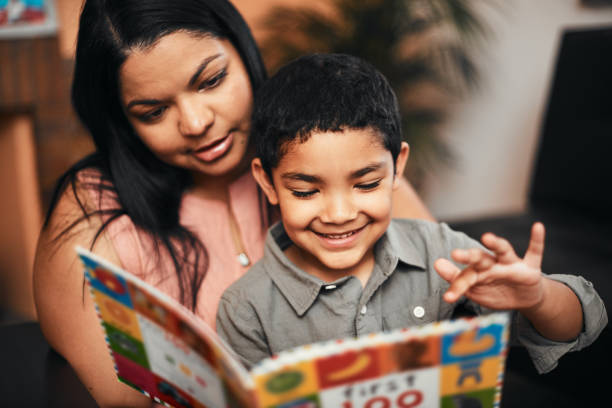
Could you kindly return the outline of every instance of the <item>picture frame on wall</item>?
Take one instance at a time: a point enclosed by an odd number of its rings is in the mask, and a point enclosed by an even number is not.
[[[0,40],[5,39],[16,39],[54,35],[57,31],[57,20],[54,0],[0,0]]]

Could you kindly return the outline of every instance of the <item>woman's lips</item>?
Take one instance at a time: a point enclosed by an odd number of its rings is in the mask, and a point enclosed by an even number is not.
[[[199,149],[194,152],[194,155],[200,160],[206,162],[211,162],[217,159],[225,154],[230,148],[232,144],[233,140],[233,134],[229,133],[226,137],[220,140],[209,145]]]

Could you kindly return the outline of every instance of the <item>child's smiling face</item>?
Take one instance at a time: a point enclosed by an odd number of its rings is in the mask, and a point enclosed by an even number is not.
[[[302,269],[325,280],[333,280],[345,275],[363,273],[362,268],[370,268],[373,264],[373,246],[388,227],[391,217],[392,190],[396,188],[408,155],[408,145],[404,143],[395,167],[391,153],[384,147],[381,136],[373,129],[369,127],[362,129],[349,129],[339,132],[313,132],[304,144],[296,139],[287,146],[286,152],[272,172],[273,185],[261,181],[262,169],[254,164],[254,173],[272,204],[279,204],[284,228],[294,245],[286,251],[287,256]]]

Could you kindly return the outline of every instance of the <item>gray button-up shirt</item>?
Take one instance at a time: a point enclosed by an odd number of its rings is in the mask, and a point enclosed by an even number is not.
[[[264,258],[255,264],[245,275],[226,290],[220,301],[217,318],[217,331],[243,359],[247,366],[286,349],[310,343],[340,338],[355,337],[378,331],[387,331],[451,318],[459,305],[477,314],[487,313],[482,307],[464,298],[453,304],[446,303],[441,297],[449,285],[433,268],[434,261],[441,257],[450,259],[451,249],[481,247],[479,243],[464,234],[451,230],[447,225],[418,220],[397,219],[392,221],[386,232],[375,245],[375,267],[365,287],[352,275],[333,282],[325,282],[299,269],[285,255],[283,250],[292,244],[280,223],[272,227],[267,236]],[[605,307],[590,283],[578,276],[562,275],[546,275],[567,285],[577,294],[582,304],[585,330],[572,342],[553,342],[539,335],[529,322],[518,313],[514,313],[511,332],[513,341],[522,344],[527,348],[536,367],[542,373],[555,367],[558,359],[566,352],[582,348],[593,342],[607,322]]]

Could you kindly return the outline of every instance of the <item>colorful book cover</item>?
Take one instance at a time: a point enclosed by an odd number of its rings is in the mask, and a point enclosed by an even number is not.
[[[302,346],[264,360],[248,371],[240,364],[237,356],[210,327],[173,299],[137,278],[84,249],[77,248],[106,338],[119,380],[143,392],[157,402],[176,407],[334,408],[499,407],[509,328],[508,313],[498,313],[472,318],[446,321],[384,333],[377,333],[354,339],[342,339]]]

